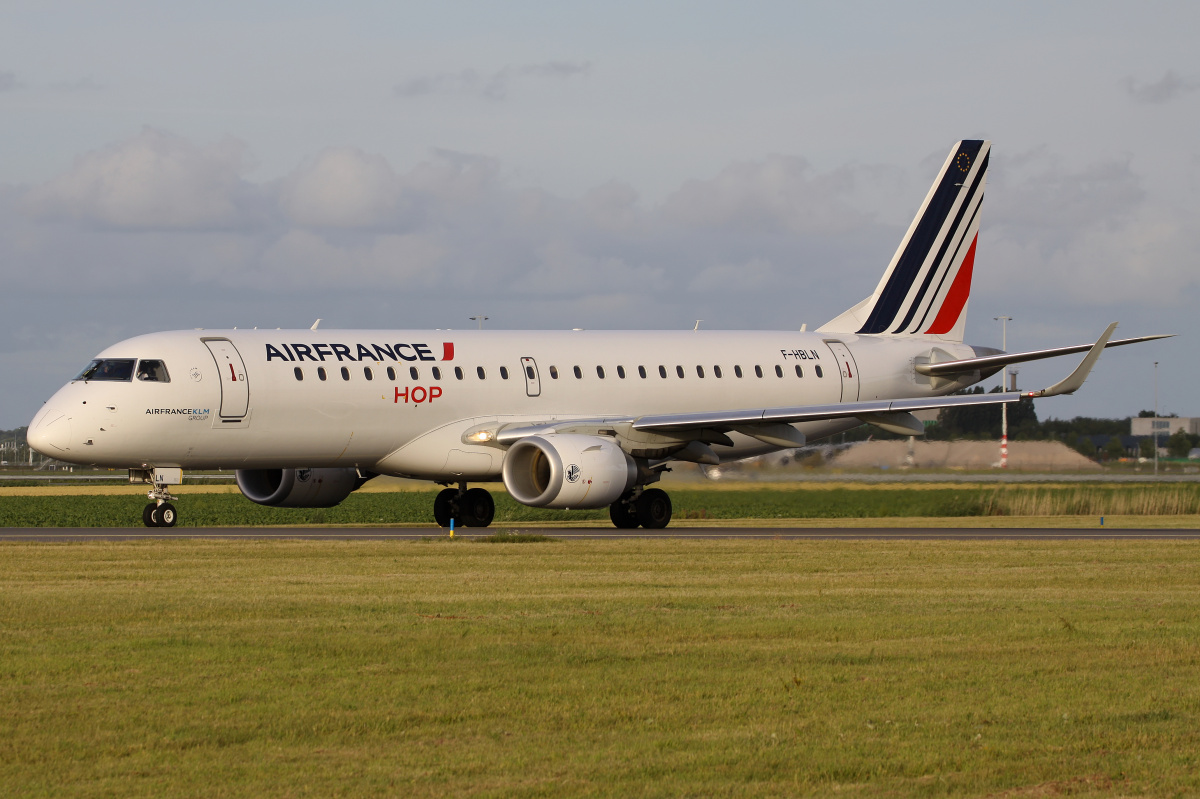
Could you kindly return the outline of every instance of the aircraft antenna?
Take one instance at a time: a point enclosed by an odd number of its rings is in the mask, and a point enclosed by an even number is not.
[[[699,330],[700,324],[700,323],[705,320],[701,319],[697,319],[695,323],[694,332]]]
[[[322,320],[321,318],[318,318],[313,324],[310,329],[314,331],[318,329],[318,327]]]

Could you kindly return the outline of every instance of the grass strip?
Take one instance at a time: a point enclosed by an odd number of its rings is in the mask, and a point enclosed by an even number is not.
[[[756,520],[1048,516],[1167,516],[1200,514],[1200,484],[1046,487],[1038,486],[908,489],[869,487],[798,492],[761,489],[740,491],[675,489],[671,491],[677,521],[752,519]],[[371,525],[431,523],[434,492],[354,493],[334,508],[275,508],[258,505],[235,493],[191,493],[178,502],[182,526],[297,525]],[[41,496],[7,496],[0,500],[0,527],[121,527],[139,524],[145,497],[113,495],[63,497]],[[572,511],[525,507],[500,492],[494,494],[496,508],[495,524],[609,522],[607,509]]]
[[[6,796],[592,796],[1059,795],[1195,795],[1200,789],[1194,754],[1200,745],[1200,545],[1190,542],[919,542],[645,541],[530,543],[519,548],[441,541],[424,543],[188,542],[0,546],[0,781]]]

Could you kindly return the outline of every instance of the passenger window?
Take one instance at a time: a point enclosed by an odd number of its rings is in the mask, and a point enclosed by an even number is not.
[[[816,365],[814,368],[816,376],[819,378],[823,377],[822,369],[820,365]]]
[[[756,364],[755,369],[756,376],[759,378],[763,378],[763,372],[761,366],[757,365]]]
[[[396,379],[396,373],[394,367],[388,366],[387,371],[388,379],[394,382]]]
[[[464,373],[461,367],[456,366],[454,369],[455,377],[459,380],[464,380]]]
[[[343,366],[340,370],[341,375],[344,380],[348,381],[350,378],[349,368]]]
[[[371,367],[364,367],[364,375],[365,379],[369,381],[373,380],[373,373]]]
[[[647,373],[645,367],[640,365],[638,369],[640,377],[644,379],[647,377]]]
[[[415,380],[419,380],[419,370],[415,367],[410,367],[409,369],[410,379]],[[438,369],[434,366],[435,379],[440,379],[437,373]]]
[[[535,379],[535,372],[532,366],[526,364],[525,371],[527,379],[531,381]],[[555,369],[554,376],[557,379],[557,373]]]
[[[625,380],[626,374],[623,365],[618,365],[617,370],[618,377]]]
[[[676,371],[677,375],[680,379],[684,378],[684,371],[682,365],[676,365]]]
[[[164,363],[160,360],[155,360],[143,359],[138,363],[137,375],[137,379],[141,381],[156,382],[170,382]]]
[[[735,375],[738,379],[743,377],[743,373],[740,365],[735,365],[734,370]]]
[[[779,365],[775,365],[775,372],[778,378],[783,378],[783,368]]]
[[[665,379],[667,376],[667,372],[665,366],[661,365],[658,368],[660,377]]]
[[[441,375],[440,368],[436,366],[430,368],[433,376],[434,380],[441,380]],[[416,372],[415,367],[412,371],[415,373]]]
[[[697,365],[696,369],[698,377],[703,378],[704,378],[704,372],[702,366],[698,365]]]
[[[798,363],[795,367],[796,376],[799,378],[803,378],[802,368]]]
[[[303,381],[303,371],[301,367],[295,367],[294,370],[295,377],[297,381]]]
[[[478,365],[477,370],[477,375],[480,380],[486,379],[484,367]]]
[[[582,379],[582,372],[580,366],[574,366],[574,374],[577,379]]]
[[[326,371],[324,367],[318,367],[317,371],[319,380],[324,381],[327,379],[327,375]]]
[[[714,376],[721,379],[722,375],[721,369],[719,365],[714,365],[713,370]]]
[[[597,375],[600,379],[604,379],[605,373],[603,367],[598,365],[596,368]]]
[[[549,372],[552,379],[558,379],[559,375],[556,366],[551,365],[549,368]]]
[[[502,379],[505,380],[509,379],[509,374],[507,369],[505,366],[501,366],[499,369],[500,374]]]

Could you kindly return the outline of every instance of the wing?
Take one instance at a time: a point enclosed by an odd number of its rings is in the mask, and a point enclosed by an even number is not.
[[[1112,323],[1095,343],[1086,347],[1088,353],[1071,374],[1048,388],[1032,392],[1013,392],[849,402],[832,404],[734,410],[589,419],[574,419],[532,424],[525,423],[478,431],[483,439],[504,446],[530,435],[573,432],[611,436],[627,441],[637,436],[659,438],[665,449],[670,449],[670,441],[682,447],[690,442],[732,444],[727,432],[737,432],[775,446],[792,447],[805,445],[806,438],[792,424],[844,418],[856,418],[885,430],[914,436],[923,432],[923,424],[912,415],[913,411],[1018,402],[1022,397],[1045,397],[1072,393],[1082,386],[1102,351],[1108,346],[1118,323]],[[1130,343],[1164,337],[1151,336],[1115,343]],[[1081,351],[1072,347],[1050,352],[1061,354]],[[702,449],[699,456],[706,463],[711,455]]]

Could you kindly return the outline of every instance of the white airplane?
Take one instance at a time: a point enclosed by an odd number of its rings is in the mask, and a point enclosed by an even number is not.
[[[183,469],[235,469],[241,493],[258,504],[285,507],[330,507],[379,474],[427,480],[447,486],[433,502],[437,524],[488,527],[495,509],[490,493],[468,483],[501,480],[514,499],[529,506],[576,509],[607,508],[616,527],[664,528],[671,519],[671,499],[653,485],[673,461],[715,464],[822,439],[864,423],[907,435],[924,431],[912,411],[1017,401],[1021,396],[1051,396],[1079,389],[1103,348],[1164,337],[1111,340],[1114,322],[1095,343],[1016,354],[962,343],[991,142],[970,139],[956,143],[873,294],[815,331],[563,331],[265,330],[188,330],[140,335],[109,347],[47,401],[28,427],[29,444],[46,456],[73,463],[128,469],[131,481],[152,484],[142,519],[147,526],[174,526],[178,517],[169,488],[182,482]],[[946,396],[1016,363],[1085,351],[1089,354],[1068,378],[1040,392]]]

